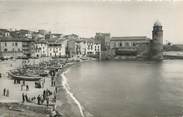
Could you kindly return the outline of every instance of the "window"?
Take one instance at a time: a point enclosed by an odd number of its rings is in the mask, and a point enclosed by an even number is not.
[[[5,46],[7,46],[7,43],[5,41]]]
[[[15,42],[15,46],[19,45],[17,44],[19,43]]]
[[[18,48],[19,53],[20,52],[20,48]]]
[[[127,46],[128,48],[129,44],[128,41],[127,43],[126,41],[125,46]]]
[[[4,52],[7,52],[7,49],[5,47]]]
[[[120,45],[121,48],[122,44],[121,41],[119,45]]]

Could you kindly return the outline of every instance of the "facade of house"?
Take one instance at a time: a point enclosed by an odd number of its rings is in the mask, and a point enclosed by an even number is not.
[[[34,57],[44,57],[48,56],[48,45],[46,41],[45,40],[41,40],[34,43]]]
[[[66,55],[67,40],[57,40],[55,41],[49,41],[48,44],[48,49],[47,47],[48,52],[48,56],[53,57],[65,57]]]
[[[67,41],[67,47],[66,54],[67,52],[67,57],[74,57],[76,54],[76,47],[77,43],[76,45],[76,40],[70,39]]]
[[[0,46],[1,56],[5,58],[16,58],[26,56],[31,56],[31,52],[33,51],[31,51],[32,47],[31,44],[32,44],[30,40],[26,39],[20,39],[9,37],[4,37],[0,39]]]
[[[86,56],[88,54],[86,53],[87,45],[85,39],[82,39],[79,44],[80,48],[81,57],[82,56]]]
[[[100,42],[97,41],[92,38],[91,39],[87,39],[85,43],[86,45],[86,54],[89,55],[99,55],[101,51],[101,46]]]
[[[126,55],[137,56],[143,53],[144,54],[146,53],[147,55],[150,45],[150,39],[144,36],[131,36],[127,37],[112,37],[110,43],[110,49],[116,50],[115,51],[116,55]]]
[[[105,51],[109,49],[110,49],[110,42],[111,38],[110,33],[96,33],[95,38],[95,40],[101,44],[101,51]]]

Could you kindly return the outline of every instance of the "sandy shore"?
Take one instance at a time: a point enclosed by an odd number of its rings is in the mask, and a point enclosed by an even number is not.
[[[40,106],[30,105],[26,105],[19,103],[0,103],[0,117],[49,117],[50,111],[50,109],[45,106],[46,107]]]
[[[71,62],[73,63],[68,63],[61,69],[57,72],[56,77],[56,84],[57,90],[56,99],[57,97],[56,104],[56,108],[57,112],[61,114],[64,117],[90,117],[84,110],[80,104],[70,91],[67,88],[65,83],[67,79],[62,77],[64,77],[64,72],[66,72],[71,66],[81,62]],[[23,104],[20,102],[8,102],[10,103],[5,102],[1,102],[0,105],[0,117],[22,117],[49,117],[51,110],[51,108],[47,107],[45,105],[27,104],[29,103]]]
[[[7,60],[9,61],[1,61],[0,66],[2,77],[0,80],[0,93],[0,117],[44,117],[49,116],[49,115],[51,111],[52,107],[48,107],[44,105],[38,105],[34,103],[30,103],[26,102],[27,103],[22,104],[22,92],[26,93],[29,96],[37,96],[38,94],[42,94],[42,90],[44,90],[44,88],[38,89],[37,90],[34,86],[34,82],[26,82],[26,84],[29,84],[30,91],[24,91],[26,90],[21,91],[21,89],[20,84],[14,84],[12,79],[9,79],[7,75],[7,72],[12,69],[14,69],[20,66],[21,62],[21,60],[16,60],[16,62],[12,60]],[[2,94],[3,88],[8,88],[10,92],[10,93],[9,97],[3,96]],[[51,89],[55,89],[54,88],[49,86],[50,82],[50,78],[48,78],[45,80],[45,89],[47,88],[51,90]]]
[[[57,107],[56,109],[58,112],[63,114],[63,117],[93,117],[92,115],[85,110],[76,98],[72,93],[67,86],[68,85],[67,82],[67,78],[65,78],[65,73],[71,66],[76,64],[80,64],[81,62],[77,63],[79,62],[75,62],[67,64],[64,68],[57,73],[56,80],[56,87],[58,88],[57,99]]]
[[[79,109],[77,104],[76,104],[72,98],[68,93],[66,89],[63,85],[63,76],[62,76],[65,71],[75,63],[71,63],[69,64],[68,64],[62,69],[57,73],[56,78],[56,86],[58,90],[57,94],[56,109],[58,112],[63,114],[63,117],[82,117],[82,116]]]

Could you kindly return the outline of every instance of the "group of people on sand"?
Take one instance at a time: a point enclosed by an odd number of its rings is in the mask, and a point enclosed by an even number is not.
[[[3,96],[9,97],[9,89],[4,88],[3,91]]]
[[[26,100],[26,102],[30,102],[30,99],[29,99],[27,94],[22,93],[22,102],[23,104]]]
[[[53,95],[53,99],[52,102],[56,102],[56,94],[47,89],[42,91],[44,92],[40,95],[40,94],[36,97],[37,96],[30,97],[27,95],[28,94],[22,93],[22,103],[27,102],[34,103],[38,103],[36,104],[41,105],[44,104],[46,101],[46,105],[49,106],[50,102],[50,96]]]
[[[21,85],[21,91],[23,91],[25,86],[27,92],[28,90],[29,92],[29,85],[27,85],[29,84],[25,85],[25,82],[24,79]]]
[[[50,101],[50,97],[48,97],[54,94],[49,90],[47,89],[45,90],[43,90],[43,94],[42,95],[38,95],[37,99],[37,103],[38,105],[43,104],[46,100],[46,105],[49,106]]]

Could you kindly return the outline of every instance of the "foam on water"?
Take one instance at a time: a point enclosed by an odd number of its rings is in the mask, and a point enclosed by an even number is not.
[[[67,79],[64,74],[68,72],[68,70],[64,72],[63,72],[61,76],[62,76],[62,84],[64,88],[67,93],[74,101],[77,105],[79,109],[80,113],[82,117],[85,117],[83,109],[80,103],[73,94],[70,90],[70,89]]]

